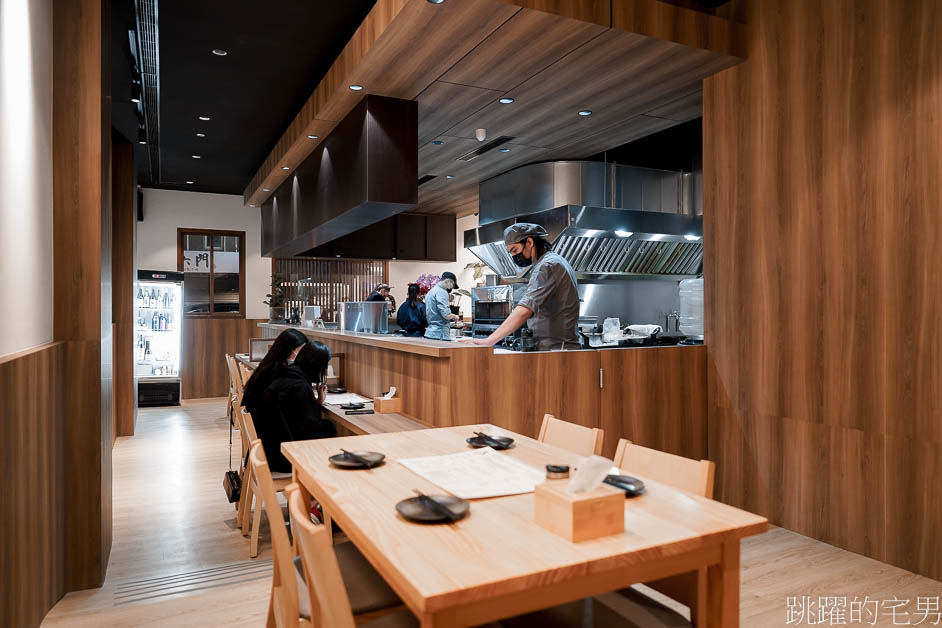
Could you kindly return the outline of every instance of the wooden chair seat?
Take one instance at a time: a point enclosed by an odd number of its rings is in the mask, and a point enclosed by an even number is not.
[[[354,615],[362,615],[401,605],[402,602],[398,596],[352,543],[346,542],[334,545],[334,549],[345,588],[349,598],[351,609]],[[308,591],[300,557],[296,557],[294,561],[298,577],[297,584],[299,593]],[[310,600],[308,596],[299,595],[299,611],[302,617],[310,617]]]

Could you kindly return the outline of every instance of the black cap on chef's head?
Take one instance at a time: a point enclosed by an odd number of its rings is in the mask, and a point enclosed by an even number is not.
[[[441,276],[441,279],[451,279],[454,283],[454,288],[458,288],[457,278],[455,274],[449,271],[445,271]]]
[[[515,244],[529,237],[538,238],[547,238],[549,233],[540,225],[532,223],[515,223],[505,229],[503,236],[505,245],[510,245]]]

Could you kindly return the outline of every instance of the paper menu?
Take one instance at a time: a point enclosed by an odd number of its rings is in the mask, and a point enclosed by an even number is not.
[[[372,400],[353,393],[327,393],[325,402],[329,404],[340,405],[350,403],[362,403],[371,402]]]
[[[545,472],[525,464],[506,454],[497,451],[488,447],[462,453],[397,460],[400,464],[449,493],[464,499],[475,499],[533,492],[535,485],[545,481]]]

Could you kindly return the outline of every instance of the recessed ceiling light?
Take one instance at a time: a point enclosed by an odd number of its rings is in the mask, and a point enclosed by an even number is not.
[[[211,118],[208,116],[199,116],[199,119],[202,121],[209,121]]]
[[[443,0],[428,0],[429,3],[434,4],[441,4],[445,1]]]
[[[290,167],[286,166],[281,167],[282,170],[290,170]]]
[[[363,86],[358,84],[354,84],[349,86],[349,90],[350,89],[354,91],[359,91],[363,90]]]
[[[512,150],[509,148],[501,148],[499,151],[499,152],[504,153],[510,152]]]
[[[214,55],[222,57],[222,56],[226,56],[228,54],[227,51],[220,49],[213,49],[212,52]]]
[[[187,179],[186,184],[191,185],[195,182],[188,180]]]
[[[340,258],[341,256],[342,255],[338,254],[334,256],[337,258]]]
[[[250,204],[250,207],[256,207],[258,206],[254,204]]]
[[[583,116],[588,116],[592,114],[592,111],[590,110],[582,110],[578,112],[578,115]]]
[[[432,141],[433,146],[434,145],[443,145],[444,143],[444,141],[439,140],[436,140]]]
[[[205,134],[203,133],[196,133],[196,136],[199,137],[205,137]]]
[[[268,188],[263,188],[263,191],[266,192],[270,192],[270,189]]]
[[[446,175],[446,178],[448,179],[452,179],[455,177],[452,175]]]
[[[318,139],[318,136],[316,135],[308,135],[307,137],[310,139]]]
[[[500,104],[509,104],[514,102],[514,99],[509,97],[504,97],[499,99]]]
[[[192,155],[192,158],[197,159],[201,159],[201,156],[199,155]]]

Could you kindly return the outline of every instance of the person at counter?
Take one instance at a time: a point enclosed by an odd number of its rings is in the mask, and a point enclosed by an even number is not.
[[[259,412],[263,394],[273,380],[279,368],[291,364],[301,349],[308,341],[306,336],[296,329],[286,329],[279,334],[260,363],[253,371],[247,382],[243,386],[242,404],[253,416]]]
[[[293,362],[278,365],[270,384],[262,392],[259,399],[247,407],[252,414],[257,433],[261,441],[272,471],[279,472],[291,472],[291,465],[281,452],[281,442],[336,437],[336,429],[330,421],[322,418],[321,407],[326,398],[325,378],[331,355],[329,348],[321,342],[305,340]],[[311,384],[317,384],[316,394]]]
[[[461,340],[481,345],[493,346],[526,324],[533,332],[537,350],[559,350],[567,348],[575,349],[581,347],[577,330],[579,311],[579,297],[575,275],[571,267],[563,257],[552,251],[547,232],[540,225],[529,223],[517,223],[504,230],[504,238],[506,249],[517,266],[523,268],[533,265],[526,292],[506,320],[487,338]]]
[[[419,286],[415,282],[408,285],[408,294],[407,301],[402,304],[397,313],[397,324],[405,332],[407,337],[422,337],[425,333],[428,323],[425,304],[418,300],[419,292]]]
[[[390,313],[395,311],[395,300],[390,293],[390,285],[383,283],[379,283],[372,293],[367,297],[366,301],[370,302],[381,301],[387,301],[387,308]]]
[[[458,315],[452,314],[449,305],[449,292],[458,287],[456,275],[450,272],[443,272],[440,281],[426,294],[426,309],[428,324],[424,337],[429,339],[440,340],[451,340],[449,322],[458,319]]]

